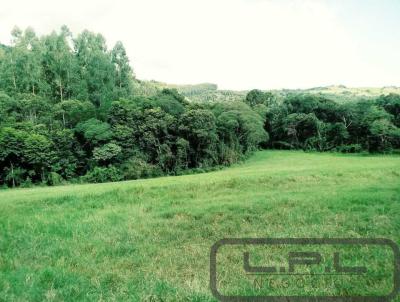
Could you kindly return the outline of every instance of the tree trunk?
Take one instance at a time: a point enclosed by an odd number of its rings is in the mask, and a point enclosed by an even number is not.
[[[44,183],[44,168],[43,167],[41,168],[42,172],[41,175],[42,183]]]
[[[63,95],[62,82],[60,78],[59,86],[60,98],[62,102],[63,100]]]
[[[13,77],[13,81],[14,89],[17,90],[16,80],[15,73],[15,68],[13,68],[13,72],[12,73]],[[14,64],[14,62],[12,58],[11,59],[11,63]]]
[[[15,187],[15,182],[14,171],[13,164],[10,160],[11,169],[12,177],[12,183],[14,189]]]
[[[63,119],[63,124],[65,129],[65,123],[66,125],[65,118],[65,112],[63,111],[62,115]]]
[[[14,89],[17,90],[16,81],[15,75],[13,72],[13,81]]]

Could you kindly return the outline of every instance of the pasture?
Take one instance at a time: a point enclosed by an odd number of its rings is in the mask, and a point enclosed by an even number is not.
[[[216,301],[209,290],[209,257],[211,244],[226,237],[367,237],[385,237],[400,243],[400,156],[348,155],[329,153],[306,153],[298,151],[259,151],[245,162],[216,172],[111,183],[5,190],[0,192],[0,301]]]

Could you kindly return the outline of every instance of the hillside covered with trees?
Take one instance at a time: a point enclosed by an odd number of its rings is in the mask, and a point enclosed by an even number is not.
[[[208,84],[183,87],[136,80],[122,43],[118,42],[109,50],[103,35],[85,31],[74,37],[65,25],[60,31],[38,37],[30,27],[23,31],[17,28],[13,30],[11,46],[0,45],[0,186],[28,186],[34,183],[54,185],[66,181],[100,182],[142,178],[168,174],[174,175],[231,164],[243,158],[250,152],[260,147],[269,148],[351,152],[389,152],[400,147],[400,96],[394,93],[350,102],[339,102],[321,94],[310,92],[285,92],[253,90],[247,93],[217,90],[216,85]],[[202,94],[211,96],[202,101]]]

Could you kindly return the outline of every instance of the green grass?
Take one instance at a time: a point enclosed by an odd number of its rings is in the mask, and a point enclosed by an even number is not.
[[[257,153],[243,164],[211,173],[113,183],[7,190],[0,192],[0,301],[205,301],[215,301],[209,289],[209,257],[211,245],[219,239],[229,237],[385,237],[400,243],[400,156],[370,156],[310,153],[282,151],[263,151]]]

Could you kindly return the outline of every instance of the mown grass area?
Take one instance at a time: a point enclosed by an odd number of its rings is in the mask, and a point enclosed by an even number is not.
[[[10,190],[0,192],[0,301],[216,301],[209,290],[209,258],[211,245],[219,239],[229,237],[385,237],[400,243],[400,156],[371,156],[310,153],[283,151],[261,151],[252,156],[246,163],[212,173],[114,183]]]

